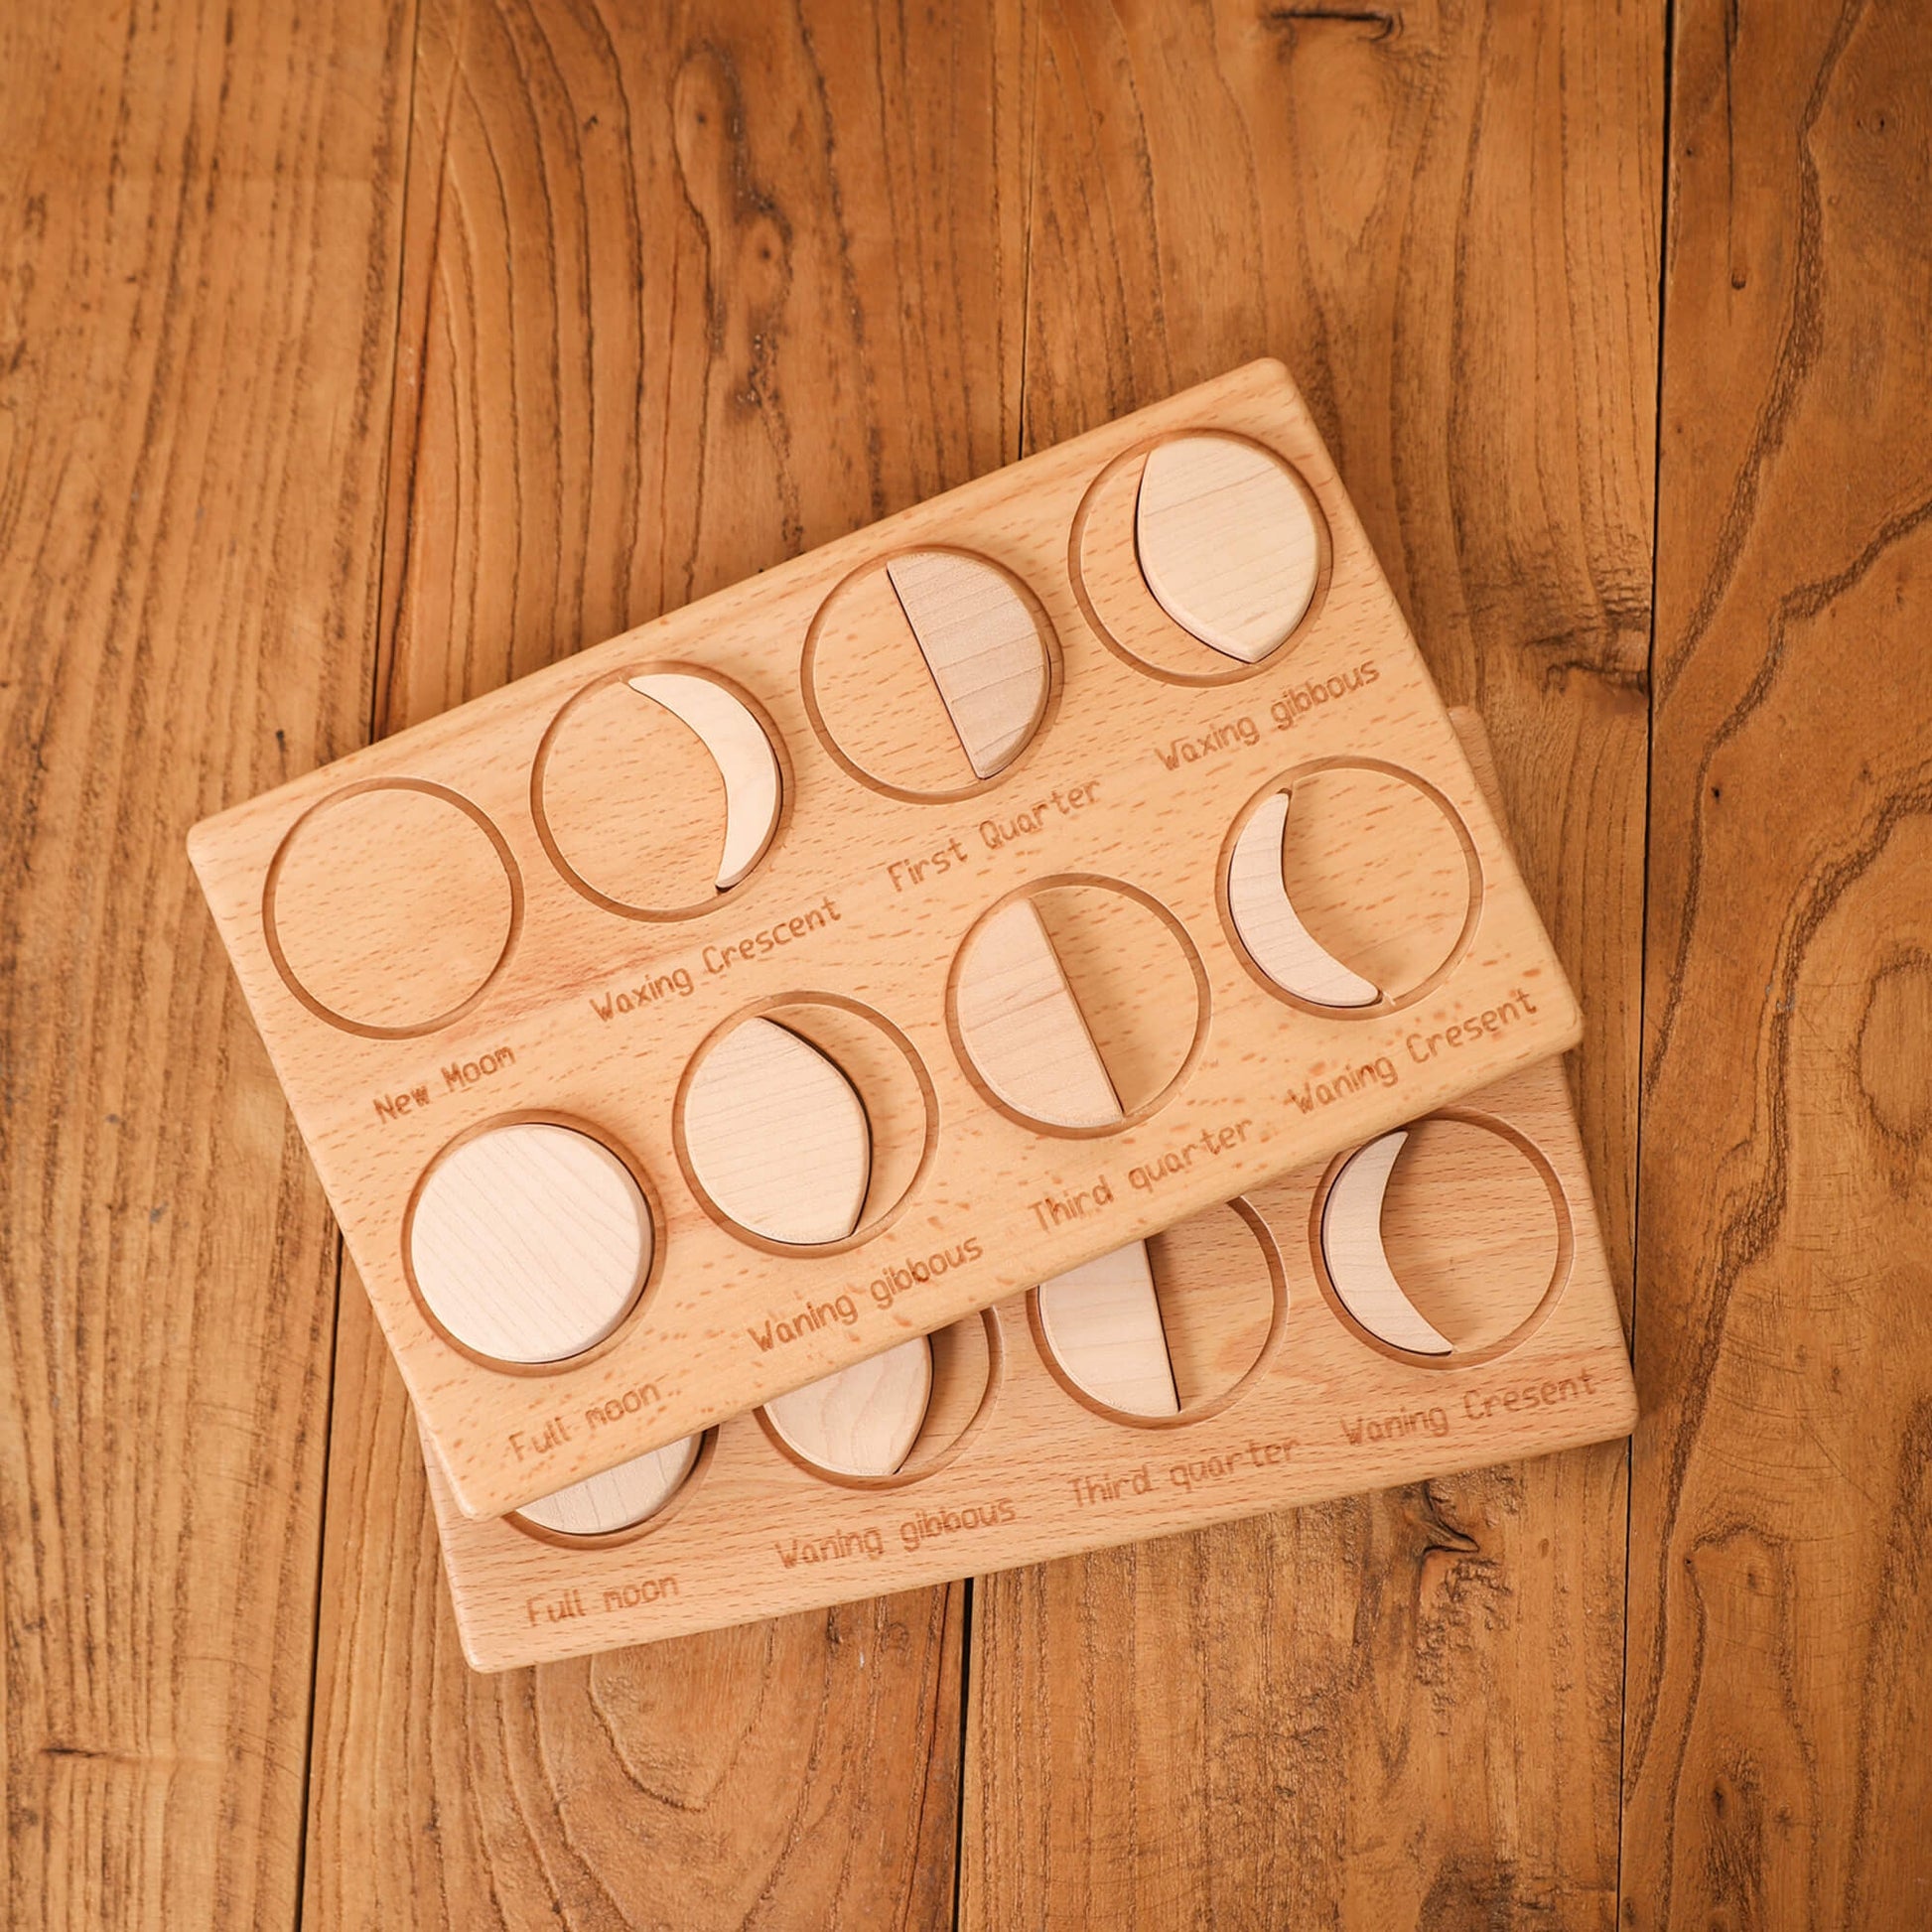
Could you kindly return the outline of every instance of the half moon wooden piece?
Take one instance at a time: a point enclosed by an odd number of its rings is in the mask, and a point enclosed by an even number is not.
[[[697,1459],[701,1439],[694,1435],[610,1468],[522,1507],[517,1516],[560,1534],[583,1536],[608,1535],[639,1524],[660,1510],[689,1475]]]
[[[973,936],[961,965],[954,998],[960,1036],[973,1065],[998,1096],[1030,1118],[1064,1127],[1091,1128],[1119,1122],[1123,1109],[1038,913],[1031,899],[1020,897],[990,915]]]
[[[1010,763],[1030,737],[1045,706],[1049,662],[1032,610],[1003,572],[982,560],[955,552],[921,550],[893,558],[888,575],[971,765],[980,778],[990,777]]]
[[[629,688],[669,709],[702,741],[718,767],[726,792],[726,832],[716,883],[718,891],[727,891],[741,882],[758,862],[775,831],[779,811],[780,775],[775,754],[757,718],[730,691],[708,679],[685,673],[657,672],[628,679]]]
[[[547,1363],[577,1354],[606,1336],[626,1311],[649,1270],[654,1239],[648,1207],[634,1176],[619,1159],[591,1136],[551,1123],[518,1123],[475,1136],[437,1163],[423,1183],[409,1222],[409,1263],[429,1311],[460,1341],[487,1357],[522,1363]]]
[[[795,1245],[817,1245],[844,1239],[856,1228],[867,1196],[871,1168],[871,1132],[861,1097],[842,1071],[805,1039],[767,1019],[745,1020],[706,1053],[691,1077],[683,1113],[685,1147],[693,1170],[712,1202],[735,1222],[768,1239]]]
[[[1282,790],[1256,810],[1238,838],[1229,861],[1227,888],[1229,911],[1245,948],[1267,976],[1286,991],[1315,1004],[1339,1008],[1360,1008],[1377,1003],[1380,990],[1334,958],[1307,931],[1288,895],[1284,878],[1283,853],[1291,795]]]
[[[1394,1130],[1357,1150],[1337,1175],[1324,1201],[1321,1228],[1322,1249],[1329,1279],[1339,1299],[1360,1325],[1389,1345],[1415,1354],[1449,1355],[1453,1346],[1416,1310],[1389,1267],[1381,1235],[1382,1206],[1391,1172],[1409,1136],[1406,1128]]]
[[[1136,510],[1136,539],[1141,570],[1153,595],[1171,618],[1202,642],[1245,663],[1256,663],[1279,647],[1300,623],[1312,596],[1319,569],[1319,533],[1308,501],[1284,464],[1251,444],[1224,435],[1195,433],[1156,445],[1145,465]]]
[[[809,1463],[835,1473],[863,1477],[889,1476],[901,1468],[922,1428],[931,1393],[932,1371],[930,1344],[922,1335],[767,1402],[763,1413],[781,1439]]]
[[[1039,1284],[1035,1295],[1040,1322],[1053,1356],[1076,1386],[1107,1407],[1135,1415],[1158,1416],[1176,1414],[1179,1406],[1146,1243],[1136,1241]]]

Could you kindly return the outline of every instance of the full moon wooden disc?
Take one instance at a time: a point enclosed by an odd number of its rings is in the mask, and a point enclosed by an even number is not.
[[[648,1206],[633,1174],[617,1156],[588,1134],[550,1123],[518,1123],[485,1132],[459,1145],[436,1164],[420,1189],[408,1227],[408,1253],[415,1282],[431,1313],[459,1341],[490,1358],[521,1363],[553,1362],[579,1353],[608,1335],[627,1311],[649,1271],[654,1238]]]

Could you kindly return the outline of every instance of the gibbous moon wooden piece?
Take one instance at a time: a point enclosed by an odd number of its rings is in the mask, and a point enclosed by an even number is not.
[[[1063,1127],[1088,1128],[1110,1125],[1123,1118],[1120,1103],[1038,912],[1029,898],[1011,900],[985,919],[969,940],[956,985],[956,1013],[962,1043],[982,1078],[1008,1104],[1034,1119]]]
[[[1042,713],[1048,689],[1048,659],[1033,613],[1005,574],[983,560],[948,551],[917,551],[895,557],[888,566],[889,577],[975,773],[985,779],[1005,768],[1024,746]]]
[[[1149,1416],[1175,1415],[1179,1406],[1146,1243],[1136,1241],[1039,1284],[1035,1294],[1040,1323],[1056,1360],[1070,1379],[1098,1402],[1126,1413]]]
[[[1269,798],[1254,812],[1238,838],[1229,861],[1227,884],[1228,908],[1244,946],[1266,975],[1285,990],[1314,1004],[1346,1009],[1375,1005],[1380,990],[1331,956],[1308,931],[1288,897],[1282,859],[1292,794],[1284,790]]]
[[[864,1104],[843,1071],[807,1041],[772,1021],[757,1018],[744,1021],[710,1048],[691,1077],[683,1109],[685,1145],[692,1169],[715,1206],[737,1223],[768,1239],[793,1245],[815,1245],[843,1240],[854,1231],[865,1205],[871,1171],[871,1135]]]
[[[525,1520],[562,1535],[602,1536],[633,1527],[657,1513],[685,1481],[696,1462],[702,1439],[693,1436],[638,1456],[523,1506],[516,1514]]]
[[[1381,1232],[1383,1202],[1393,1168],[1409,1137],[1406,1127],[1380,1137],[1352,1155],[1331,1185],[1322,1211],[1321,1242],[1327,1273],[1338,1298],[1361,1326],[1393,1347],[1424,1355],[1449,1355],[1452,1346],[1417,1310],[1389,1268]]]
[[[1245,663],[1257,663],[1285,642],[1306,615],[1319,571],[1319,533],[1310,504],[1284,465],[1261,449],[1229,436],[1194,433],[1157,444],[1147,459],[1137,502],[1136,531],[1140,563],[1150,591],[1170,617],[1204,643]]]
[[[664,706],[700,738],[718,766],[726,794],[725,844],[715,880],[721,893],[739,884],[758,862],[775,831],[780,803],[780,773],[774,752],[758,720],[730,691],[708,679],[682,672],[647,673],[627,680],[632,690]]]
[[[933,1382],[930,1342],[920,1336],[766,1403],[763,1413],[777,1434],[806,1461],[831,1472],[858,1477],[884,1477],[897,1472],[912,1449],[926,1415]]]
[[[624,1315],[649,1271],[654,1237],[648,1206],[635,1178],[619,1158],[589,1135],[551,1123],[521,1122],[480,1133],[438,1160],[421,1186],[410,1222],[409,1253],[416,1284],[431,1312],[457,1339],[483,1356],[532,1365],[565,1359],[600,1342]]]

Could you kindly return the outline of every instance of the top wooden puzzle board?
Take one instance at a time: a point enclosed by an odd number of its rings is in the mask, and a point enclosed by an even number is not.
[[[970,1312],[1575,1044],[1579,1011],[1406,625],[1300,395],[1280,365],[1262,361],[952,491],[360,752],[198,826],[190,850],[241,985],[461,1509],[496,1515]]]

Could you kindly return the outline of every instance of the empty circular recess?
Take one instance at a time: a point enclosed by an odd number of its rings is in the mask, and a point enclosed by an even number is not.
[[[1384,1352],[1438,1366],[1465,1366],[1494,1357],[1519,1344],[1544,1318],[1568,1279],[1575,1242],[1562,1186],[1540,1150],[1509,1126],[1476,1117],[1443,1113],[1345,1155],[1332,1166],[1315,1200],[1311,1229],[1323,1295],[1350,1327]]]
[[[791,1462],[823,1480],[850,1487],[885,1488],[913,1483],[951,1463],[995,1405],[1003,1360],[998,1318],[991,1309],[886,1352],[903,1363],[919,1349],[926,1351],[920,1373],[880,1372],[872,1366],[886,1360],[878,1356],[759,1409],[759,1420],[770,1442]],[[908,1412],[923,1384],[923,1402],[915,1421]],[[855,1473],[861,1462],[881,1473]],[[897,1467],[884,1467],[896,1455]]]
[[[1049,620],[1035,597],[1016,576],[981,556],[951,548],[908,551],[855,572],[832,590],[810,626],[801,670],[808,713],[828,751],[854,777],[892,795],[916,800],[955,798],[978,790],[1010,769],[1038,732],[1058,684],[1057,650]]]
[[[868,1007],[832,994],[801,993],[760,1001],[725,1022],[703,1042],[684,1074],[674,1107],[673,1132],[677,1158],[697,1199],[716,1223],[750,1244],[778,1254],[806,1247],[833,1251],[868,1240],[888,1226],[910,1198],[930,1159],[936,1135],[936,1106],[929,1076],[905,1035]]]
[[[1287,772],[1255,795],[1235,823],[1222,855],[1219,897],[1238,954],[1259,984],[1296,1005],[1326,1014],[1387,1012],[1429,992],[1460,955],[1475,927],[1482,894],[1479,861],[1465,827],[1443,794],[1411,774],[1382,762],[1327,759]]]
[[[1146,1427],[1192,1421],[1226,1406],[1265,1358],[1281,1328],[1287,1305],[1285,1272],[1273,1237],[1245,1200],[1238,1199],[1203,1211],[1151,1238],[1040,1285],[1028,1299],[1035,1342],[1055,1380],[1085,1406],[1116,1420]]]
[[[635,1304],[650,1274],[655,1246],[652,1208],[637,1171],[593,1135],[558,1121],[522,1118],[479,1129],[450,1144],[420,1180],[405,1220],[404,1243],[409,1276],[428,1313],[447,1336],[476,1357],[499,1365],[544,1365],[578,1355],[610,1336]]]
[[[635,919],[677,919],[709,911],[756,868],[777,830],[785,788],[775,729],[744,690],[714,673],[679,663],[651,663],[605,675],[572,695],[546,731],[532,769],[532,812],[547,855],[570,884],[605,908]]]
[[[307,811],[286,837],[271,863],[264,891],[264,930],[270,954],[289,989],[312,1013],[346,1030],[379,1037],[405,1036],[449,1025],[479,998],[508,955],[521,914],[520,880],[502,836],[474,805],[443,787],[418,780],[374,780],[338,792]]]
[[[1173,915],[1144,892],[1116,881],[1070,876],[1046,880],[999,901],[975,923],[954,959],[948,990],[948,1025],[963,1067],[988,1102],[1025,1126],[1072,1136],[1104,1134],[1149,1116],[1170,1097],[1198,1050],[1209,1007],[1205,975],[1191,942]]]
[[[626,1540],[629,1535],[661,1520],[685,1495],[712,1435],[689,1437],[607,1469],[522,1507],[508,1519],[520,1528],[545,1535],[545,1539],[575,1544]]]
[[[1292,467],[1257,443],[1215,431],[1169,438],[1119,456],[1092,482],[1076,513],[1069,540],[1069,569],[1081,610],[1103,641],[1131,663],[1174,683],[1214,684],[1240,680],[1276,662],[1320,606],[1331,570],[1328,529],[1312,493]],[[1190,489],[1185,477],[1198,455],[1202,487]],[[1215,459],[1232,455],[1232,470]]]

